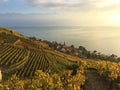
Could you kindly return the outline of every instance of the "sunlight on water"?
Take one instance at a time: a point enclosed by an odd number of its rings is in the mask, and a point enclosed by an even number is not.
[[[85,28],[81,27],[76,27],[72,28],[70,27],[66,28],[62,27],[63,28],[59,27],[49,27],[51,28],[47,27],[38,27],[36,28],[32,27],[34,28],[28,27],[24,27],[22,28],[12,28],[15,30],[27,36],[34,36],[41,39],[45,40],[56,41],[62,43],[63,43],[65,40],[66,44],[70,45],[72,44],[76,46],[76,47],[81,46],[81,45],[86,47],[89,50],[96,50],[103,53],[107,54],[111,54],[113,53],[118,55],[119,57],[120,55],[120,29],[118,28],[111,28],[103,27],[105,28],[97,27],[95,28],[91,27],[92,28],[84,27]]]

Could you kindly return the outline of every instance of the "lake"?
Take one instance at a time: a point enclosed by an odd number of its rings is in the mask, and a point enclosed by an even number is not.
[[[72,43],[75,47],[82,46],[87,47],[85,48],[91,51],[96,50],[102,53],[107,54],[115,54],[119,56],[120,56],[120,28],[116,27],[71,27],[66,27],[60,26],[62,27],[52,26],[48,26],[46,27],[11,27],[11,29],[13,29],[21,33],[26,36],[34,36],[43,40],[56,41],[61,43],[65,43],[64,42],[68,45],[72,45]]]

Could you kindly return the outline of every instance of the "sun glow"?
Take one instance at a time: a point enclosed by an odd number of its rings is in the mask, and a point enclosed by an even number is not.
[[[120,13],[113,15],[112,18],[111,18],[114,23],[119,24],[120,24]]]
[[[100,0],[102,1],[97,5],[101,8],[108,7],[114,5],[116,5],[120,3],[120,0],[103,0],[105,1]]]

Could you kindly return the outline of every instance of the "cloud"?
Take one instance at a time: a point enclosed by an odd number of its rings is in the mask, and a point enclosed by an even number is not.
[[[119,4],[120,6],[120,0],[102,0],[98,2],[97,3],[98,7],[103,8],[105,8],[117,5]]]
[[[34,7],[46,8],[51,9],[68,9],[66,10],[71,9],[79,9],[77,8],[82,9],[87,9],[85,8],[90,9],[91,4],[87,3],[90,1],[88,0],[26,0],[24,1],[28,4],[27,5]]]
[[[0,3],[9,1],[7,0],[0,0]]]
[[[23,10],[22,8],[19,13],[17,13],[13,11],[13,14],[11,11],[7,13],[7,12],[0,14],[1,19],[0,20],[0,25],[12,26],[30,26],[34,25],[39,26],[45,26],[49,25],[54,26],[54,25],[58,26],[67,25],[73,26],[71,25],[91,26],[104,26],[111,25],[114,23],[108,18],[111,18],[111,15],[119,13],[120,9],[120,0],[21,0],[25,2],[22,2],[27,4],[22,4],[25,6]],[[0,2],[6,1],[4,0],[0,0]],[[26,11],[21,11],[24,10]]]
[[[27,26],[103,26],[107,25],[106,26],[110,25],[110,21],[107,21],[107,18],[110,13],[109,12],[106,16],[106,12],[105,14],[101,14],[101,12],[99,13],[94,13],[88,12],[86,13],[82,13],[78,14],[76,13],[68,14],[70,13],[62,14],[64,13],[58,14],[29,14],[13,13],[8,13],[0,14],[1,19],[0,20],[0,26],[4,27],[9,26],[9,27],[14,26],[18,26],[22,27]]]
[[[118,5],[116,6],[120,5],[120,0],[23,0],[25,1],[27,5],[34,7],[43,8],[52,9],[59,10],[57,9],[62,10],[74,10],[72,11],[77,10],[83,10],[81,11],[88,10],[105,10],[103,9],[107,10],[110,8],[108,7],[113,7],[113,9],[117,9],[112,6]]]
[[[45,7],[43,6],[47,7],[46,6],[50,7],[54,7],[65,6],[70,6],[75,5],[81,2],[77,0],[25,0],[29,5],[36,6],[40,6],[38,7],[42,6]]]
[[[3,13],[5,14],[0,14],[1,19],[0,20],[0,25],[2,26],[6,26],[4,27],[8,26],[12,27],[10,26],[58,26],[69,25],[71,22],[71,18],[69,21],[70,16],[68,19],[68,16],[64,15],[65,16],[61,15],[57,16],[59,15],[50,14],[52,15],[48,14],[49,15],[43,14],[27,14],[13,13]]]

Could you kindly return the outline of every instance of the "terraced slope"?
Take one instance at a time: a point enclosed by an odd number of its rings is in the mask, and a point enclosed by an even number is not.
[[[5,73],[9,73],[15,71],[18,76],[23,77],[30,76],[34,75],[34,72],[39,69],[45,71],[47,70],[49,66],[49,62],[46,58],[45,53],[41,50],[28,50],[14,46],[8,44],[6,45],[0,45],[0,64],[3,69],[4,74]],[[18,70],[19,69],[21,70]]]
[[[49,61],[50,60],[46,59],[45,53],[41,52],[43,51],[37,50],[30,50],[30,55],[26,63],[23,68],[16,72],[17,75],[21,77],[26,77],[33,76],[36,70],[38,70],[47,71],[49,68]]]
[[[15,47],[11,45],[0,45],[0,65],[3,70],[4,73],[9,73],[19,69],[20,68],[25,64],[28,59],[29,56],[29,52],[24,49]]]
[[[59,72],[59,71],[64,69],[68,64],[69,66],[69,62],[64,58],[60,57],[56,55],[51,54],[42,49],[36,50],[38,49],[27,49],[21,48],[10,44],[6,44],[4,45],[0,45],[0,66],[2,69],[3,73],[10,74],[15,74],[15,72],[17,76],[22,77],[29,77],[33,76],[36,70],[39,70],[53,72]]]
[[[2,68],[2,72],[7,75],[10,75],[15,74],[20,77],[24,78],[25,77],[29,77],[33,76],[36,70],[41,70],[45,72],[54,73],[58,72],[58,73],[66,69],[70,64],[74,63],[74,62],[75,59],[78,60],[75,58],[73,61],[73,62],[70,62],[72,58],[68,55],[56,52],[50,49],[48,45],[42,42],[37,40],[33,40],[26,37],[18,33],[11,30],[6,29],[4,28],[0,28],[0,68]]]

